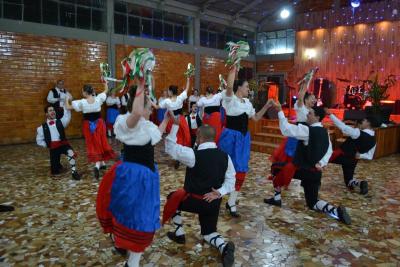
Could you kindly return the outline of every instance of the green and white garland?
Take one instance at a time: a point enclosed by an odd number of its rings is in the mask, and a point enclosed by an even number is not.
[[[239,69],[240,67],[240,62],[243,58],[247,57],[250,51],[250,48],[248,43],[244,41],[238,41],[237,43],[233,42],[228,42],[227,45],[227,51],[229,52],[227,62],[226,60],[226,65],[230,66],[237,65]]]

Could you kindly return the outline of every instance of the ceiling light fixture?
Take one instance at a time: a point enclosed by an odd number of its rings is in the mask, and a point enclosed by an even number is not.
[[[290,14],[289,10],[285,9],[283,9],[280,13],[280,17],[283,19],[287,19],[290,15]]]
[[[360,5],[360,0],[352,0],[351,2],[351,6],[354,8],[358,8]]]

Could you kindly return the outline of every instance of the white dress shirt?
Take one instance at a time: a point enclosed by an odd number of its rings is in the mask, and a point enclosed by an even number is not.
[[[95,101],[92,103],[91,104],[85,99],[76,100],[72,101],[72,106],[75,111],[80,112],[87,113],[91,113],[100,112],[102,104],[103,104],[107,97],[105,93],[101,93],[96,96],[95,97]]]
[[[139,120],[134,128],[129,128],[126,122],[131,113],[127,113],[122,115],[118,115],[118,116],[114,125],[114,132],[118,140],[127,145],[139,145],[137,146],[145,145],[150,142],[154,146],[161,140],[162,136],[161,132],[159,131],[158,126],[142,117]]]
[[[56,126],[56,120],[51,121],[54,121],[54,124],[50,125],[49,123],[51,120],[46,120],[46,122],[48,125],[50,132],[51,137],[51,141],[60,141],[60,135]],[[42,125],[37,128],[37,132],[36,141],[39,146],[43,147],[47,147],[44,136],[43,127]],[[64,114],[62,118],[60,119],[65,129],[67,127],[71,119],[71,111],[64,108]]]
[[[183,164],[192,169],[195,166],[196,160],[194,152],[192,148],[187,147],[180,145],[176,143],[177,138],[176,137],[179,128],[180,127],[174,124],[171,129],[170,134],[166,137],[165,142],[165,149],[166,153],[170,155],[174,160],[178,160]],[[236,173],[231,159],[228,154],[228,167],[225,174],[225,178],[221,188],[217,189],[222,196],[231,192],[234,191],[235,183],[236,179],[235,177]],[[202,144],[198,147],[198,151],[199,150],[214,148],[218,148],[214,142],[207,142]]]
[[[216,106],[220,106],[222,98],[222,93],[216,93],[218,94],[214,94],[212,97],[208,98],[204,96],[200,98],[198,102],[197,101],[197,106],[200,107]]]
[[[247,114],[249,118],[251,118],[256,114],[253,106],[249,99],[245,98],[239,99],[234,93],[231,97],[226,96],[226,91],[225,89],[222,93],[222,104],[225,109],[228,116],[238,116],[244,113],[246,113]]]
[[[309,136],[309,127],[305,125],[300,124],[298,125],[290,124],[284,114],[283,111],[279,111],[281,112],[278,112],[279,122],[279,126],[281,131],[283,135],[289,137],[293,137],[299,140],[299,141],[303,141],[304,145],[308,146]],[[327,165],[333,151],[332,149],[332,145],[330,139],[328,134],[328,136],[329,144],[327,152],[319,162],[322,168],[323,167]],[[312,127],[323,127],[321,123],[317,122],[309,126]]]
[[[121,106],[127,106],[127,99],[129,99],[129,97],[128,94],[126,94],[122,96],[121,99]],[[128,96],[128,97],[124,97],[127,96]]]
[[[190,120],[190,124],[191,122],[190,129],[197,129],[198,127],[196,118],[197,114],[195,112],[194,114],[192,113],[189,114]]]
[[[52,104],[53,104],[59,101],[60,103],[60,107],[64,107],[67,95],[70,98],[72,98],[71,94],[65,90],[66,93],[62,92],[58,87],[55,87],[55,88],[59,95],[59,98],[55,98],[52,90],[50,90],[47,97],[47,101]]]
[[[294,105],[294,109],[296,112],[296,121],[299,122],[306,122],[307,120],[307,116],[309,112],[309,110],[304,104],[300,107],[298,107],[298,103],[297,101]]]
[[[359,138],[361,130],[347,125],[336,117],[336,116],[332,114],[331,113],[330,118],[335,125],[344,133],[342,134],[349,136],[350,138],[355,139]],[[372,160],[373,158],[376,147],[376,144],[375,146],[368,151],[368,152],[361,154],[360,153],[360,158],[363,159]],[[375,132],[373,130],[369,129],[365,129],[361,131],[363,131],[371,136],[375,136]]]
[[[163,99],[163,100],[159,102],[159,107],[163,109],[167,109],[171,111],[177,110],[182,108],[184,102],[187,98],[187,93],[188,92],[184,91],[179,95],[177,96],[175,101],[173,101],[169,98]]]
[[[117,105],[120,106],[121,104],[121,102],[119,98],[118,97],[114,97],[108,96],[106,100],[106,105],[109,106]]]

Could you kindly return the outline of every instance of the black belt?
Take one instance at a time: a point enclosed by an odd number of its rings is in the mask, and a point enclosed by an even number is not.
[[[147,167],[153,171],[155,170],[154,163],[154,148],[151,144],[151,141],[147,144],[142,146],[132,145],[128,145],[124,144],[124,156],[123,161],[135,163],[146,166]]]
[[[99,112],[94,112],[92,113],[83,113],[83,116],[84,120],[94,121],[100,118],[101,117],[101,113]]]
[[[114,105],[109,106],[106,108],[119,109],[118,105],[114,104]]]
[[[216,112],[220,112],[220,106],[208,106],[204,108],[204,112],[208,114],[210,114]]]
[[[182,108],[176,110],[174,110],[173,113],[176,117],[176,115],[181,115],[182,113]]]
[[[227,128],[241,132],[244,136],[247,133],[248,129],[248,115],[245,113],[242,114],[238,116],[226,116],[226,128]]]

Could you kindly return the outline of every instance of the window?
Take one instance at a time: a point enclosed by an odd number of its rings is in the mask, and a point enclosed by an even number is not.
[[[3,5],[4,11],[3,9],[4,14],[4,18],[18,20],[22,20],[22,11],[23,5],[22,0],[4,0]]]
[[[66,4],[60,4],[60,25],[63,26],[71,27],[75,27],[75,15],[76,15],[75,11],[75,7],[74,5]]]
[[[41,22],[41,0],[24,0],[24,16],[23,20],[25,21],[42,23]]]
[[[42,4],[43,22],[43,23],[48,24],[58,25],[58,3],[50,0],[43,0]]]
[[[91,9],[86,7],[82,7],[78,6],[77,9],[77,27],[83,29],[91,29]]]
[[[92,30],[99,31],[106,31],[106,23],[107,19],[106,16],[106,12],[98,9],[93,9],[91,10],[92,14],[91,18],[92,20],[92,25],[91,23]]]
[[[271,32],[259,33],[257,36],[257,55],[264,55],[279,54],[294,53],[295,45],[295,31],[290,29],[286,30]]]
[[[191,18],[184,16],[171,13],[162,10],[154,9],[122,1],[114,1],[114,19],[115,33],[120,34],[127,34],[147,38],[151,38],[181,43],[188,43],[189,31],[189,23],[191,23]],[[128,19],[128,34],[123,28],[124,22],[122,22],[122,18]]]

